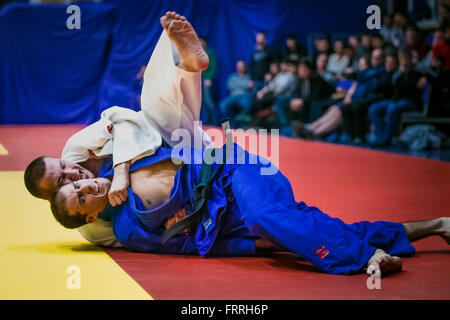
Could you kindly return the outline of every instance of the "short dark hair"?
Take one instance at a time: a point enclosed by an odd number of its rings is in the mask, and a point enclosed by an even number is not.
[[[75,215],[70,215],[66,207],[67,200],[60,192],[56,192],[53,196],[50,203],[51,210],[54,217],[63,227],[70,229],[74,229],[82,226],[83,225],[87,224],[85,218],[79,212]]]
[[[410,49],[406,48],[403,49],[398,51],[398,55],[402,55],[409,59],[410,60],[412,60],[413,57],[412,52]]]
[[[382,35],[380,34],[373,34],[372,33],[371,38],[377,38],[384,41],[384,39]]]
[[[40,182],[44,175],[46,170],[46,166],[44,160],[48,156],[42,156],[33,160],[27,167],[24,173],[24,182],[27,189],[33,196],[38,198],[45,199],[49,199],[51,195],[48,194],[43,190],[39,187]]]
[[[294,33],[289,33],[286,38],[287,39],[293,39],[297,40],[297,35]]]
[[[310,60],[303,58],[305,59],[301,59],[298,65],[303,65],[307,67],[307,68],[311,70],[313,69],[313,65]]]

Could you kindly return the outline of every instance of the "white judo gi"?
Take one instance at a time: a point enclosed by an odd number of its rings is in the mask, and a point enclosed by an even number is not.
[[[108,109],[103,112],[100,120],[78,132],[69,138],[63,150],[61,159],[79,163],[89,159],[89,149],[99,156],[112,154],[114,165],[131,160],[133,162],[143,157],[151,155],[161,146],[163,139],[172,146],[179,145],[178,141],[172,141],[171,136],[174,129],[182,128],[190,131],[192,140],[183,142],[193,144],[194,135],[202,138],[202,147],[212,144],[210,137],[194,122],[199,120],[201,105],[201,72],[190,72],[178,67],[179,59],[178,51],[164,29],[153,52],[145,72],[141,97],[141,111],[137,112],[132,110],[115,106]],[[111,223],[98,219],[95,223],[86,224],[78,229],[82,236],[92,243],[107,246],[121,246],[114,235]]]

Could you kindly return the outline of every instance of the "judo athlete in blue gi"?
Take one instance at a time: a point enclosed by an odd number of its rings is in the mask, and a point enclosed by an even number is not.
[[[178,154],[170,148],[159,148],[154,155],[138,160],[131,166],[129,196],[122,205],[114,207],[109,206],[107,194],[113,170],[104,167],[100,174],[101,178],[81,180],[62,186],[52,199],[51,204],[53,215],[64,227],[73,228],[92,222],[99,218],[112,221],[115,237],[127,248],[142,252],[178,254],[198,254],[204,256],[242,256],[255,255],[257,250],[270,244],[279,250],[295,252],[327,273],[338,274],[360,273],[365,267],[370,275],[378,271],[382,274],[400,271],[402,266],[400,255],[407,256],[414,254],[415,250],[410,242],[432,235],[439,235],[449,242],[450,238],[450,217],[420,222],[398,223],[382,221],[347,224],[339,219],[330,217],[319,209],[295,200],[292,188],[287,178],[277,169],[270,174],[261,174],[266,169],[274,168],[272,164],[265,159],[249,153],[236,144],[231,144],[232,151],[224,165],[220,165],[226,146],[216,150],[216,158],[210,169],[214,173],[207,185],[206,204],[199,209],[201,221],[168,239],[164,239],[170,229],[187,218],[196,205],[193,201],[196,189],[202,180],[202,160],[208,151],[185,148]]]

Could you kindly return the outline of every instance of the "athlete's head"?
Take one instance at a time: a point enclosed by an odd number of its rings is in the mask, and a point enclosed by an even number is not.
[[[100,213],[104,210],[108,203],[108,192],[112,183],[108,179],[102,178],[97,178],[93,179],[85,179],[63,185],[51,199],[51,210],[56,220],[63,226],[70,229],[77,228],[85,224],[94,222]]]
[[[94,178],[94,175],[88,170],[77,164],[68,161],[46,156],[42,156],[32,161],[25,170],[24,179],[26,187],[33,196],[43,199],[49,200],[60,187],[68,183],[82,179]]]

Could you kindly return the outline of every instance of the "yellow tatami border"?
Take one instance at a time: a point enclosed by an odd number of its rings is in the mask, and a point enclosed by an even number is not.
[[[2,229],[0,233],[0,299],[153,299],[150,295],[145,291],[102,249],[94,246],[82,238],[76,230],[67,230],[59,226],[53,218],[47,201],[36,199],[31,196],[24,187],[22,171],[0,171],[0,225]]]

